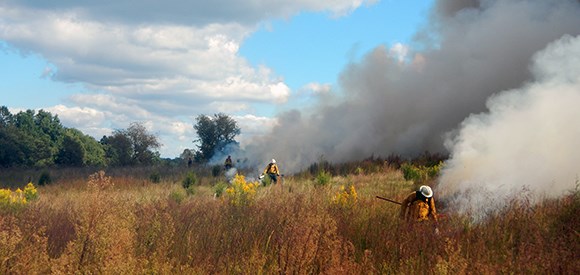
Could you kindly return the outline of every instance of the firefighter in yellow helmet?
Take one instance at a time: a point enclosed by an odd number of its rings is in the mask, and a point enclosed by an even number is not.
[[[429,186],[423,185],[416,191],[408,195],[401,205],[400,218],[409,221],[422,221],[429,220],[430,217],[437,223],[437,212],[435,206],[435,202],[433,196],[433,191]]]
[[[262,175],[266,174],[270,177],[272,184],[276,184],[279,176],[280,176],[279,168],[278,167],[275,159],[272,159],[262,174]]]

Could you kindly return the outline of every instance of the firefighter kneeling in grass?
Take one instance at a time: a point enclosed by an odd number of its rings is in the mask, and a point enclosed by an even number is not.
[[[419,188],[419,190],[410,194],[401,204],[400,218],[409,221],[417,221],[419,222],[428,220],[430,216],[437,223],[437,216],[433,194],[433,190],[428,186],[424,185]]]

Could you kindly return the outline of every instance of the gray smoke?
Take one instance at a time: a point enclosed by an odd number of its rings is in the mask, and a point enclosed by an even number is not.
[[[574,189],[580,175],[580,85],[580,37],[565,36],[536,55],[532,70],[536,81],[528,83],[521,88],[500,93],[487,100],[488,112],[471,116],[464,120],[456,137],[448,143],[452,156],[442,174],[438,188],[440,196],[451,200],[451,205],[460,211],[472,213],[476,219],[499,209],[512,199],[523,198],[533,203],[539,199],[558,197]]]
[[[566,34],[574,36],[580,34],[580,3],[575,0],[527,0],[496,1],[492,0],[466,1],[436,1],[428,26],[418,32],[413,48],[422,50],[413,50],[403,63],[391,55],[387,47],[379,46],[369,53],[359,62],[348,65],[340,76],[340,89],[335,95],[323,97],[315,108],[288,111],[278,117],[279,122],[270,135],[255,140],[246,150],[248,159],[253,160],[257,167],[265,167],[270,158],[276,158],[282,170],[288,173],[298,171],[319,160],[321,156],[332,162],[356,161],[372,156],[387,156],[393,153],[411,157],[428,150],[432,152],[446,152],[444,145],[445,136],[456,128],[469,115],[485,112],[487,99],[496,93],[520,87],[532,79],[532,74],[528,68],[534,54]]]
[[[237,173],[237,169],[235,167],[231,167],[233,168],[230,168],[225,171],[225,175],[226,179],[230,184]]]

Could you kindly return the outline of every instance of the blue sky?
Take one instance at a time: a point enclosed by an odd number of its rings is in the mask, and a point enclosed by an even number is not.
[[[51,65],[41,57],[35,54],[28,54],[24,55],[19,53],[13,49],[3,51],[0,51],[0,59],[3,63],[0,67],[0,91],[2,91],[2,104],[14,107],[32,109],[43,108],[61,103],[68,93],[69,94],[83,89],[78,85],[53,81],[48,77],[42,75],[45,69]]]
[[[240,50],[240,54],[248,59],[255,65],[264,64],[285,77],[285,82],[293,89],[300,89],[304,84],[312,82],[334,83],[336,78],[347,62],[360,60],[361,56],[379,45],[385,45],[389,47],[397,43],[410,44],[413,35],[425,20],[428,9],[432,1],[421,0],[417,1],[384,1],[368,7],[364,6],[343,17],[333,18],[323,13],[302,13],[287,20],[281,19],[266,23],[259,30],[244,41]]]
[[[120,1],[117,8],[97,3],[86,6],[65,1],[55,1],[48,4],[25,1],[5,1],[0,4],[0,104],[7,106],[14,112],[26,109],[44,109],[58,115],[65,126],[76,128],[97,138],[123,128],[136,121],[144,123],[149,130],[159,136],[163,145],[160,151],[164,157],[176,157],[186,148],[192,148],[195,135],[192,126],[197,115],[224,112],[235,117],[242,129],[241,144],[265,132],[276,123],[276,114],[280,111],[315,102],[315,93],[338,92],[337,79],[347,63],[357,61],[375,47],[411,46],[414,33],[425,23],[432,0],[394,1],[280,1],[274,5],[267,0],[260,5],[245,5],[244,1],[222,1],[215,6],[187,1],[170,0],[161,7],[150,4],[138,7],[132,12],[119,8],[131,1]]]

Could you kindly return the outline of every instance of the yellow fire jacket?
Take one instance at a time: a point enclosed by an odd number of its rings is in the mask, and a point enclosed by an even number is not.
[[[430,216],[435,221],[437,221],[437,212],[435,206],[434,198],[433,197],[425,199],[426,198],[421,199],[422,196],[418,195],[417,192],[413,192],[402,202],[400,216],[402,219],[406,219],[408,221],[421,221],[428,220]]]
[[[266,168],[264,171],[264,174],[273,174],[280,175],[278,167],[275,163],[270,163]]]

